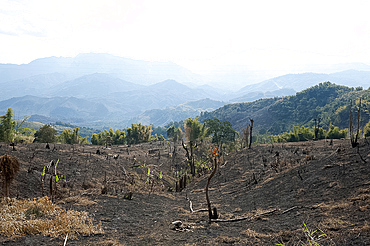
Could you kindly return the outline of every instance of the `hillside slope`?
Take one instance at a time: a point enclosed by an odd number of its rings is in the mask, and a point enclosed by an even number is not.
[[[96,146],[51,144],[51,149],[46,149],[44,144],[19,144],[16,152],[8,145],[0,144],[0,156],[6,153],[14,155],[20,162],[20,172],[11,186],[10,195],[19,199],[40,197],[42,193],[40,179],[42,167],[52,160],[59,159],[58,172],[67,176],[67,182],[59,187],[56,203],[65,208],[81,211],[87,211],[96,224],[100,221],[105,232],[99,235],[80,236],[75,240],[68,240],[67,245],[221,245],[231,244],[252,245],[274,245],[282,243],[288,246],[299,245],[307,242],[303,225],[303,221],[311,231],[320,229],[327,235],[319,241],[324,245],[368,245],[370,241],[370,228],[368,223],[370,219],[369,144],[365,141],[361,141],[358,151],[350,147],[349,140],[334,140],[332,144],[326,140],[310,142],[255,146],[251,149],[243,149],[225,156],[210,184],[210,202],[219,210],[220,220],[208,224],[208,214],[203,212],[191,212],[190,205],[195,210],[207,208],[204,190],[210,172],[205,169],[194,177],[183,192],[171,192],[168,188],[174,189],[175,185],[172,170],[179,170],[185,167],[185,157],[183,149],[178,145],[178,154],[175,160],[170,156],[167,144],[160,142],[128,146],[113,146],[109,149]],[[63,245],[64,238],[57,239],[38,235],[28,235],[12,238],[0,235],[0,242],[7,245]],[[184,226],[177,231],[172,229],[171,222],[181,220]],[[146,184],[147,168],[151,169],[153,185]],[[124,198],[129,191],[133,192],[132,201]],[[226,222],[222,220],[241,219],[240,221]],[[159,171],[163,172],[163,181],[159,177]],[[116,160],[112,157],[116,154],[120,154]],[[48,185],[44,189],[48,195]],[[25,218],[30,224],[32,219]],[[39,219],[45,219],[42,215]]]
[[[293,125],[304,126],[314,126],[314,119],[321,118],[321,126],[327,128],[332,123],[341,128],[347,128],[349,125],[349,116],[350,100],[353,99],[353,115],[356,115],[355,106],[355,101],[362,97],[360,128],[362,127],[370,120],[369,107],[370,90],[357,89],[336,85],[329,82],[325,82],[302,91],[292,96],[268,99],[261,99],[253,102],[232,104],[226,105],[212,112],[203,112],[200,117],[201,122],[208,118],[217,118],[221,120],[226,120],[231,122],[234,128],[239,130],[248,125],[250,118],[254,119],[254,128],[262,133],[268,132],[271,134],[277,134],[292,130]]]
[[[152,124],[155,126],[160,126],[162,127],[171,122],[177,122],[181,121],[190,117],[194,118],[200,115],[202,111],[207,111],[214,110],[226,104],[224,102],[216,101],[208,98],[206,99],[186,102],[177,106],[166,107],[165,109],[156,109],[148,110],[144,112],[138,116],[131,119],[130,122],[140,122],[147,125]]]

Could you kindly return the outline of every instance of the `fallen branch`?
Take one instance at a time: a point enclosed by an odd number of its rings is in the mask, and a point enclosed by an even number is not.
[[[226,219],[228,220],[220,219],[213,219],[212,222],[234,222],[250,219],[258,217],[264,215],[270,214],[275,212],[279,210],[278,209],[274,209],[272,210],[258,214],[251,216],[244,217],[233,219]]]
[[[365,159],[361,156],[359,149],[359,144],[357,147],[357,152],[360,158],[363,162],[363,163],[367,163]]]
[[[65,246],[66,246],[68,235],[68,233],[67,233],[65,238],[64,245]]]
[[[121,166],[122,170],[125,176],[128,177],[125,167],[122,165]]]
[[[286,213],[292,210],[297,208],[297,206],[293,206],[295,207],[290,207],[292,208],[287,209],[280,214],[282,214]]]
[[[190,199],[188,198],[186,199],[189,201],[189,205],[191,213],[202,212],[207,212],[208,210],[209,209],[205,209],[193,210],[192,203]]]

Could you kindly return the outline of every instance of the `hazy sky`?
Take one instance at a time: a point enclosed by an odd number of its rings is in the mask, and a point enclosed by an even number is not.
[[[27,63],[36,58],[52,56],[65,56],[70,57],[86,52],[108,53],[119,56],[144,60],[171,61],[197,72],[202,72],[215,69],[248,69],[293,70],[306,64],[328,64],[354,62],[370,63],[370,0],[359,1],[291,0],[254,0],[226,1],[210,0],[131,0],[61,0],[0,0],[0,63]]]

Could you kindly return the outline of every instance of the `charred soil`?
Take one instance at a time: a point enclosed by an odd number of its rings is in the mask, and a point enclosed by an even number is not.
[[[48,182],[45,183],[43,192],[41,179],[43,167],[58,160],[57,173],[66,177],[66,181],[59,180],[53,202],[66,210],[86,211],[96,224],[101,223],[102,232],[88,235],[80,235],[75,239],[68,239],[67,245],[245,245],[300,245],[307,242],[304,222],[311,231],[320,230],[325,234],[319,242],[323,245],[370,245],[370,144],[362,139],[358,148],[352,148],[349,140],[328,140],[293,143],[265,144],[223,155],[218,169],[210,184],[209,194],[212,206],[217,208],[220,218],[208,224],[208,212],[198,211],[207,208],[205,189],[210,172],[207,168],[199,169],[196,177],[187,177],[187,187],[180,192],[175,192],[177,177],[186,167],[185,153],[179,145],[174,157],[173,147],[166,142],[155,142],[129,146],[113,146],[106,148],[99,146],[50,144],[50,149],[46,149],[46,144],[18,144],[15,151],[5,143],[0,144],[0,155],[9,154],[17,158],[21,169],[10,186],[10,196],[19,200],[38,198],[50,194]],[[20,236],[10,236],[0,235],[0,242],[4,245],[63,245],[65,237],[55,237],[28,234]],[[46,181],[52,177],[55,170],[51,166],[51,171],[44,176]],[[182,221],[174,226],[173,221]]]

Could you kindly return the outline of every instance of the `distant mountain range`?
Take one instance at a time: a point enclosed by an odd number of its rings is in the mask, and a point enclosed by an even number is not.
[[[361,86],[367,89],[370,85],[370,71],[345,70],[345,71],[329,74],[315,73],[289,74],[277,77],[255,84],[246,86],[240,89],[239,93],[243,94],[249,92],[254,92],[275,91],[283,89],[292,89],[297,92],[301,91],[319,83],[329,81],[341,85],[352,87],[356,87]]]
[[[173,63],[140,61],[104,54],[81,54],[73,58],[53,57],[38,59],[28,64],[17,65],[13,64],[0,64],[0,114],[5,114],[7,107],[12,107],[16,115],[21,117],[28,115],[47,123],[61,121],[84,126],[100,128],[106,126],[118,127],[123,128],[133,122],[140,122],[157,126],[162,126],[172,121],[178,121],[190,117],[194,117],[205,111],[211,111],[228,104],[254,101],[263,98],[272,98],[293,95],[298,92],[322,82],[329,81],[338,84],[353,87],[363,86],[366,90],[370,85],[370,71],[364,71],[350,70],[328,74],[317,73],[290,74],[277,77],[253,84],[248,84],[249,77],[245,74],[246,86],[237,91],[232,86],[232,82],[235,76],[221,76],[215,80],[230,84],[230,90],[222,90],[206,84],[198,85],[210,80]],[[360,64],[362,68],[366,68],[365,64]]]
[[[73,58],[57,57],[40,58],[33,61],[28,64],[17,65],[13,64],[0,64],[0,74],[1,82],[5,82],[28,78],[36,75],[40,75],[56,73],[60,73],[66,75],[71,79],[77,78],[85,75],[97,73],[105,73],[124,80],[139,84],[154,84],[169,79],[173,79],[182,82],[195,82],[199,80],[199,76],[182,67],[170,62],[156,62],[135,60],[106,54],[87,53],[81,54]],[[63,83],[63,80],[58,81]]]

